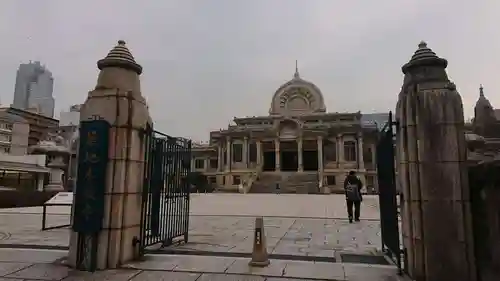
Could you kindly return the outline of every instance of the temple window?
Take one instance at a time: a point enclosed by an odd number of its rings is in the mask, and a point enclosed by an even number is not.
[[[210,168],[212,169],[216,169],[218,166],[218,159],[210,159]]]
[[[233,158],[233,162],[237,163],[238,162],[242,162],[243,158],[242,156],[243,152],[242,150],[243,146],[241,143],[234,143],[233,146],[233,152],[232,154]]]
[[[204,159],[195,159],[195,169],[204,169],[205,163]]]
[[[356,142],[354,141],[345,141],[344,144],[344,153],[345,161],[349,161],[353,162],[356,161],[357,157],[356,156]]]

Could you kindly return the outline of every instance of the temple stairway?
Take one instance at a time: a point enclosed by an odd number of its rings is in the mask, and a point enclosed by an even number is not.
[[[276,193],[276,184],[280,183],[280,193],[314,194],[319,193],[319,182],[317,173],[313,172],[310,173],[306,172],[298,173],[300,172],[282,172],[278,173],[274,172],[262,172],[257,180],[253,183],[249,193]]]
[[[282,182],[281,181],[281,176],[279,173],[269,172],[261,172],[257,180],[253,183],[251,188],[250,189],[249,193],[275,193],[276,191],[276,183]]]
[[[281,183],[282,189],[287,191],[282,193],[286,193],[309,194],[319,194],[319,183],[318,174],[313,172],[304,172],[300,173],[296,173],[288,173],[284,174]]]

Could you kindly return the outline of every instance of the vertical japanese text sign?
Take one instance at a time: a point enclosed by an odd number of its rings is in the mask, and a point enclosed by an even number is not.
[[[87,234],[93,234],[101,231],[104,212],[104,197],[106,181],[106,170],[108,161],[109,139],[109,134],[110,124],[104,120],[95,120],[91,121],[82,121],[80,124],[80,139],[78,157],[77,182],[75,196],[74,219],[72,228],[76,232]]]

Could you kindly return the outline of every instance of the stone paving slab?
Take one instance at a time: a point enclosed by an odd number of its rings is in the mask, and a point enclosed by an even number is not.
[[[268,250],[270,254],[321,257],[333,257],[339,252],[372,253],[381,248],[378,214],[378,197],[366,196],[362,208],[362,222],[350,225],[345,219],[345,201],[343,195],[311,195],[239,194],[196,194],[192,196],[189,241],[186,245],[177,246],[175,250],[196,251],[204,251],[222,253],[250,253],[252,248],[252,239],[255,216],[264,216],[265,220]],[[41,208],[0,209],[0,246],[38,246],[68,248],[69,232],[67,228],[41,231]],[[47,222],[50,227],[69,223],[69,207],[50,207]]]
[[[305,218],[322,218],[343,219],[347,218],[345,196],[337,194],[325,195],[291,194],[217,194],[196,194],[192,195],[191,210],[191,214],[196,215],[206,215],[215,216],[219,215],[250,216],[282,217]],[[366,220],[380,220],[378,196],[370,195],[365,195],[361,211],[361,217]]]
[[[272,260],[269,266],[261,268],[259,267],[252,267],[248,265],[249,259],[243,258],[210,257],[202,256],[172,255],[167,256],[159,255],[148,255],[144,261],[127,264],[125,267],[130,269],[161,272],[197,272],[197,269],[203,269],[204,275],[216,276],[217,273],[220,279],[196,279],[200,280],[294,280],[298,279],[303,280],[357,280],[361,281],[368,280],[372,281],[404,280],[397,275],[397,268],[393,266],[368,265],[337,263],[295,261],[287,260]],[[262,278],[237,279],[241,276],[257,276]],[[165,264],[163,270],[161,264]],[[196,268],[191,266],[196,264]]]
[[[337,252],[343,252],[373,254],[381,249],[380,226],[378,221],[362,221],[358,223],[350,224],[346,220],[334,219],[279,218],[275,217],[266,218],[264,219],[267,246],[269,254],[284,255],[307,256],[334,258]],[[174,246],[169,248],[174,250],[225,253],[248,253],[252,252],[254,225],[255,219],[251,217],[191,216],[188,243]],[[18,246],[27,245],[68,248],[69,238],[69,232],[68,228],[42,231],[35,215],[27,214],[2,214],[0,225],[0,244],[5,246],[12,245]],[[19,225],[18,221],[23,221],[23,225]]]
[[[234,194],[215,193],[211,194],[191,194],[190,211],[190,215],[229,216],[254,216],[308,218],[326,218],[343,219],[347,218],[346,211],[345,195],[334,194],[328,195],[288,194]],[[361,210],[361,217],[366,220],[380,220],[378,196],[370,195],[365,195]],[[42,207],[30,207],[28,208],[0,209],[0,214],[12,213],[37,214],[42,214]],[[70,215],[71,208],[66,206],[51,206],[46,209],[48,214]]]
[[[101,280],[116,281],[169,280],[244,281],[266,281],[329,280],[386,281],[406,280],[397,275],[397,270],[395,266],[379,266],[339,263],[311,262],[284,260],[272,260],[268,267],[260,268],[250,267],[248,263],[250,259],[241,258],[214,257],[179,255],[147,255],[143,261],[135,262],[124,265],[122,269],[101,271],[94,273],[75,271],[59,263],[61,254],[68,255],[64,251],[21,249],[23,250],[0,249],[0,256],[4,258],[0,262],[0,281],[9,280],[52,280],[75,281],[94,281]],[[39,258],[45,263],[19,262],[20,258],[27,257],[26,253],[41,256],[45,255],[45,259]],[[20,251],[25,253],[18,254],[14,251]]]
[[[49,250],[51,251],[36,249],[16,249],[0,248],[0,262],[28,263],[32,264],[37,263],[51,263],[55,261],[63,258],[67,256],[67,251],[57,250]]]
[[[264,219],[267,248],[269,254],[303,256],[326,257],[334,258],[337,252],[343,252],[373,254],[378,252],[381,248],[380,223],[376,221],[363,221],[351,224],[346,220],[332,219],[278,218],[274,217],[269,218]],[[201,251],[227,253],[252,253],[255,218],[249,217],[214,217],[202,216],[200,217],[191,217],[188,243],[170,247],[169,249],[192,251]]]

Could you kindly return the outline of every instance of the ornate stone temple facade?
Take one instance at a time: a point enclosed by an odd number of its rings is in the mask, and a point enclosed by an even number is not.
[[[301,78],[297,67],[293,78],[279,87],[272,97],[269,115],[237,118],[226,129],[211,132],[209,144],[198,144],[193,147],[192,170],[206,175],[210,183],[216,184],[220,190],[233,191],[248,192],[274,192],[275,184],[280,182],[282,192],[317,193],[326,193],[342,189],[343,180],[348,171],[355,170],[367,187],[368,193],[377,189],[375,155],[378,123],[362,121],[362,113],[328,113],[321,90],[314,84]],[[246,190],[241,190],[242,185]]]

